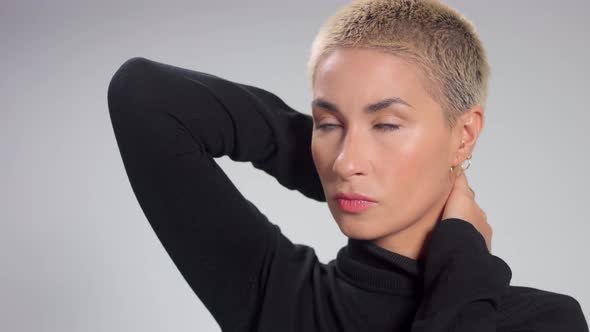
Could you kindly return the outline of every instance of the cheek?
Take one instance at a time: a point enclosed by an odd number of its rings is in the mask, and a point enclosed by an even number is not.
[[[404,181],[412,177],[411,175],[420,171],[425,161],[425,155],[423,145],[418,135],[414,135],[411,137],[407,137],[403,138],[402,143],[391,149],[388,154],[390,157],[388,163],[395,174],[393,175],[403,181]]]
[[[423,135],[427,131],[420,131],[416,130],[412,135],[404,138],[402,143],[391,149],[389,153],[384,154],[389,156],[386,161],[387,175],[390,179],[389,183],[397,186],[400,190],[396,190],[398,195],[402,195],[413,196],[413,192],[423,192],[425,187],[430,189],[440,175],[438,171],[440,167],[442,155],[440,144],[430,136]]]
[[[438,135],[428,134],[424,131],[425,134],[416,136],[412,143],[409,143],[400,150],[400,172],[399,176],[404,177],[403,181],[406,186],[408,197],[413,197],[414,200],[426,200],[430,201],[438,198],[446,187],[445,176],[446,165],[447,161],[445,156],[445,137]]]
[[[311,150],[313,161],[315,165],[317,172],[322,178],[328,166],[329,158],[330,158],[328,149],[325,144],[321,144],[312,138],[311,146]]]
[[[401,150],[396,159],[391,162],[396,165],[390,169],[393,169],[389,183],[393,185],[391,189],[395,191],[395,195],[401,200],[412,199],[416,190],[422,187],[420,184],[423,174],[423,157],[418,150],[414,149]]]
[[[311,147],[311,151],[313,160],[316,165],[317,168],[319,168],[319,163],[321,162],[320,157],[322,155],[320,149],[320,148],[316,141],[312,138]]]

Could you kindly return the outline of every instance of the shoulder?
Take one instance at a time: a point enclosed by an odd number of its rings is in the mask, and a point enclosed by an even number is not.
[[[498,312],[499,316],[498,320],[499,326],[504,327],[502,330],[511,331],[510,327],[518,329],[526,328],[532,331],[552,331],[557,330],[577,332],[578,331],[588,331],[588,326],[580,304],[575,298],[569,295],[531,287],[519,286],[510,286],[508,292],[501,297]]]

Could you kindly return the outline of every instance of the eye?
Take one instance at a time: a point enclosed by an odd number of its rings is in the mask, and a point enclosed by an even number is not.
[[[328,131],[332,129],[334,128],[332,127],[336,127],[339,125],[335,124],[322,124],[324,125],[319,125],[318,128],[319,129],[324,131]]]
[[[378,124],[374,126],[377,128],[381,131],[393,131],[399,129],[399,125],[393,124],[381,123],[383,124]],[[334,128],[340,126],[336,124],[324,124],[318,126],[319,129],[324,131],[328,131]]]
[[[388,124],[382,123],[384,124],[380,124],[374,125],[381,131],[393,131],[399,129],[399,125],[393,124]]]

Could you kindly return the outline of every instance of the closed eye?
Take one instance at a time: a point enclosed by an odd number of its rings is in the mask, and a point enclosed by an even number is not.
[[[379,124],[375,125],[375,129],[376,128],[380,131],[391,131],[399,129],[399,125],[393,124],[389,124],[381,123],[383,124]],[[335,127],[336,127],[340,126],[337,124],[322,124],[324,125],[319,125],[318,128],[319,129],[323,131],[329,131]]]
[[[335,124],[322,124],[324,125],[319,125],[317,128],[324,131],[328,131],[332,129],[335,126],[339,126]]]
[[[399,129],[399,125],[391,124],[378,124],[374,126],[380,129],[378,130],[387,131],[391,131]]]

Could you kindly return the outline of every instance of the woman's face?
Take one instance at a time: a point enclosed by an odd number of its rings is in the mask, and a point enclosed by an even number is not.
[[[361,239],[377,239],[402,231],[426,218],[437,218],[451,188],[450,167],[453,163],[452,147],[458,145],[451,132],[446,126],[441,108],[429,95],[421,85],[417,68],[398,57],[374,50],[351,48],[335,50],[319,63],[314,81],[312,110],[314,126],[312,140],[312,151],[314,162],[321,180],[330,210],[342,232],[349,237]],[[363,194],[377,201],[374,205],[361,212],[348,212],[340,207],[335,195],[342,192]],[[375,104],[391,97],[392,103]]]

